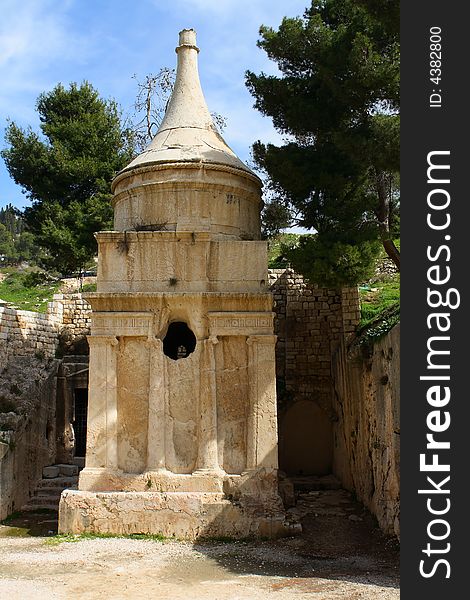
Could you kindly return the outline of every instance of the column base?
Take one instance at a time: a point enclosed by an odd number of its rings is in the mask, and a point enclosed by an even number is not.
[[[194,471],[193,470],[192,476],[206,476],[219,477],[223,478],[228,476],[227,475],[226,471],[220,468],[200,468]]]

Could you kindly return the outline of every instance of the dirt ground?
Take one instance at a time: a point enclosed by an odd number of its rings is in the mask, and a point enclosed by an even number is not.
[[[318,600],[399,600],[398,549],[396,542],[383,536],[376,527],[371,516],[343,490],[301,493],[293,512],[301,519],[304,532],[301,536],[273,541],[256,541],[188,543],[117,538],[83,539],[77,542],[56,543],[57,520],[54,513],[30,515],[25,514],[0,527],[0,597],[15,600],[43,599],[124,600],[142,598],[205,600],[296,600],[314,598]]]

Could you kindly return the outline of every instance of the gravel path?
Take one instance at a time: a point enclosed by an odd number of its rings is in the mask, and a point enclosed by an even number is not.
[[[318,600],[399,600],[396,549],[362,515],[350,520],[350,512],[331,514],[332,498],[338,498],[338,506],[345,506],[343,491],[325,496],[323,505],[318,495],[301,498],[305,534],[301,537],[267,542],[198,543],[166,542],[115,538],[83,540],[50,545],[50,540],[37,534],[55,525],[50,516],[38,515],[34,526],[24,535],[25,530],[0,525],[0,598],[11,600],[102,600],[122,600],[144,598],[178,600],[297,600],[314,598]],[[318,541],[319,526],[331,535],[319,535],[322,541]],[[322,505],[326,506],[327,514],[321,515]],[[308,511],[309,501],[316,512]]]

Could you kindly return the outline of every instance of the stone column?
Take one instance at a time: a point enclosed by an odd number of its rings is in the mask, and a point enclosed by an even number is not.
[[[118,339],[114,336],[98,335],[100,336],[87,336],[90,348],[90,363],[94,368],[90,369],[87,438],[86,468],[106,468],[115,471],[118,467],[117,417],[117,353]]]
[[[198,467],[196,473],[207,473],[222,474],[223,472],[219,465],[218,456],[217,407],[216,400],[217,396],[216,383],[215,345],[219,342],[217,336],[211,336],[208,340],[204,340],[204,344],[201,359],[200,393],[199,414],[200,421],[198,438],[199,442],[197,466]]]
[[[248,348],[249,404],[247,426],[247,462],[246,467],[248,471],[263,467],[278,468],[277,445],[277,414],[275,376],[275,351],[276,335],[252,335],[247,338]]]
[[[167,379],[166,374],[166,361],[164,360],[163,343],[161,339],[153,338],[150,342],[149,406],[148,427],[147,470],[156,471],[166,471],[165,439],[166,423],[166,397],[167,391],[165,383]]]

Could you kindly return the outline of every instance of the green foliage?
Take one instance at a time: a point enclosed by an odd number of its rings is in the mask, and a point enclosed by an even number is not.
[[[288,266],[289,262],[287,256],[287,252],[298,244],[300,235],[298,234],[281,233],[268,239],[268,268],[284,268]]]
[[[9,263],[15,254],[14,244],[14,240],[13,236],[6,226],[0,223],[0,257],[2,258],[2,262]]]
[[[399,307],[400,295],[400,280],[398,275],[389,279],[369,285],[364,285],[359,287],[361,304],[361,320],[360,327],[363,327],[376,320],[380,314],[392,307]]]
[[[399,302],[395,302],[387,307],[382,309],[381,312],[377,313],[374,318],[369,321],[359,328],[356,339],[354,340],[353,345],[371,349],[372,345],[386,335],[400,320],[400,306]]]
[[[41,136],[30,128],[24,130],[11,121],[6,131],[7,148],[1,152],[11,176],[23,188],[33,205],[25,210],[25,218],[28,228],[35,236],[38,243],[49,251],[43,262],[48,266],[53,266],[66,275],[80,269],[97,252],[93,232],[111,226],[112,211],[109,201],[111,196],[110,184],[114,175],[128,163],[133,153],[133,137],[130,131],[122,126],[118,108],[115,102],[101,99],[97,91],[85,81],[79,86],[73,82],[68,88],[58,84],[52,91],[39,96],[36,107],[40,120]]]
[[[255,105],[263,114],[271,117],[276,128],[290,137],[279,147],[257,141],[253,147],[255,163],[268,177],[273,202],[284,205],[293,215],[298,215],[299,224],[316,231],[315,241],[309,242],[310,248],[316,247],[321,256],[313,266],[302,262],[301,258],[310,259],[312,254],[299,245],[297,268],[312,280],[324,285],[334,270],[336,282],[349,283],[362,280],[367,256],[372,260],[377,241],[381,241],[396,261],[399,256],[390,240],[397,223],[399,154],[399,41],[398,0],[314,0],[303,18],[284,18],[278,31],[263,26],[260,30],[261,40],[257,43],[279,67],[281,76],[247,73],[246,84],[256,100]]]
[[[292,223],[292,216],[287,206],[282,202],[274,198],[273,200],[265,203],[261,212],[262,232],[262,237],[268,239],[277,237],[281,234],[281,230],[289,227]]]
[[[20,211],[16,209],[10,204],[0,209],[0,262],[3,266],[17,264],[23,261],[29,261],[34,262],[40,252],[34,240],[34,236],[29,232],[25,231],[25,224]]]
[[[45,272],[31,271],[22,271],[7,270],[6,274],[6,278],[0,281],[0,298],[23,310],[30,310],[40,312],[45,312],[47,308],[47,303],[51,301],[53,294],[57,293],[59,286],[59,281],[50,278]]]
[[[368,280],[374,272],[375,258],[378,252],[379,246],[377,240],[370,240],[345,242],[331,239],[327,236],[312,235],[301,237],[297,246],[287,250],[286,256],[294,270],[301,273],[309,280],[326,287],[335,288],[354,285],[359,281]]]
[[[20,211],[14,208],[12,204],[7,204],[4,208],[0,208],[0,223],[4,225],[9,232],[13,235],[20,234],[24,229],[24,223],[21,217]]]
[[[95,292],[97,289],[97,284],[95,283],[87,283],[82,286],[81,290],[83,293],[90,292]]]

